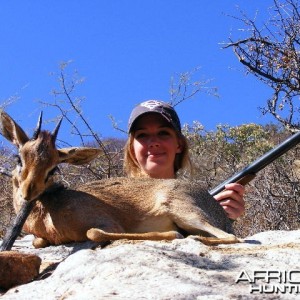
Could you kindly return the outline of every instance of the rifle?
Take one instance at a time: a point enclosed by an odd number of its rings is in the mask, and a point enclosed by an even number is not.
[[[295,134],[291,136],[280,144],[263,155],[256,160],[241,171],[237,173],[225,181],[209,192],[213,196],[225,189],[225,185],[231,183],[239,183],[245,185],[255,178],[256,174],[257,173],[278,158],[295,146],[300,142],[300,131]]]

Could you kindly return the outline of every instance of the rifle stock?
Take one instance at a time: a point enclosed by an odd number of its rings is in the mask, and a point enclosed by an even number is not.
[[[225,189],[225,185],[231,183],[239,183],[245,185],[255,178],[257,173],[268,165],[288,151],[295,146],[300,142],[300,131],[295,134],[291,136],[280,144],[266,153],[242,170],[241,172],[237,173],[225,181],[209,192],[213,196]]]

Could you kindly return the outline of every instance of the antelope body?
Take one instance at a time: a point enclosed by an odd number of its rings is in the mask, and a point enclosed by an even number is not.
[[[233,234],[227,233],[232,231],[230,222],[221,206],[207,191],[192,181],[185,181],[177,179],[164,180],[152,179],[115,178],[90,182],[74,190],[65,188],[54,182],[53,171],[59,163],[84,164],[95,158],[100,153],[99,149],[74,147],[62,149],[55,148],[55,143],[60,121],[53,133],[46,131],[41,131],[41,117],[32,139],[30,139],[16,122],[3,111],[1,111],[0,124],[0,133],[19,148],[19,162],[13,173],[13,195],[14,207],[17,213],[24,201],[35,201],[35,204],[23,227],[26,232],[34,234],[36,238],[33,243],[35,247],[44,247],[51,244],[55,245],[90,239],[98,242],[102,241],[126,238],[131,239],[148,239],[155,240],[181,238],[179,231],[189,234],[216,237],[217,243],[224,242],[239,242]],[[209,241],[203,237],[201,241]]]

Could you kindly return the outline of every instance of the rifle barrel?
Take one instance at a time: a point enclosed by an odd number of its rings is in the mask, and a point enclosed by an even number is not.
[[[299,131],[288,138],[280,144],[263,155],[256,160],[241,171],[241,172],[237,173],[225,181],[209,192],[213,196],[225,189],[225,185],[227,184],[236,182],[248,175],[254,175],[276,159],[288,151],[295,146],[300,142],[300,131]]]

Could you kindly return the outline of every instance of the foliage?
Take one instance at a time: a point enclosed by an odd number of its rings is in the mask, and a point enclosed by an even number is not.
[[[192,126],[184,125],[184,133],[190,141],[190,149],[193,159],[193,163],[195,176],[205,178],[205,182],[209,187],[213,187],[216,183],[230,174],[236,172],[252,161],[254,157],[269,150],[271,146],[267,131],[261,126],[254,124],[249,124],[232,127],[228,125],[218,125],[216,131],[206,131],[202,125],[198,122],[194,122]]]

